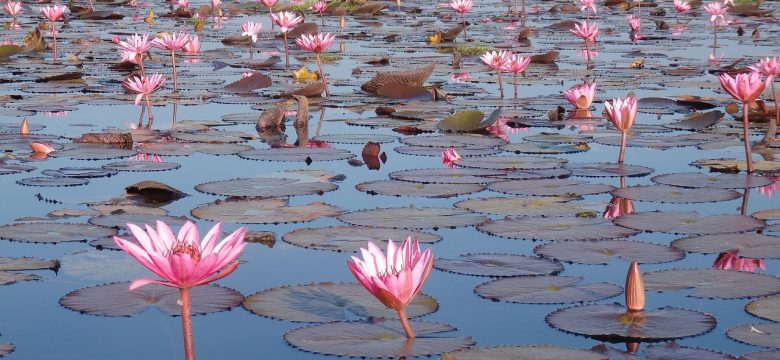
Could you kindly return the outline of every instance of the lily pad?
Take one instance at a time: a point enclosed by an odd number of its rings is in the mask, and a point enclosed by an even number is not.
[[[248,197],[280,197],[306,195],[320,195],[338,189],[337,185],[330,182],[321,181],[313,178],[292,178],[265,176],[259,176],[261,177],[225,180],[205,183],[195,186],[195,189],[201,192],[214,195]]]
[[[420,321],[410,321],[410,325],[418,337],[410,340],[406,337],[399,321],[391,320],[374,320],[363,322],[337,322],[315,325],[291,330],[284,335],[284,339],[292,346],[301,350],[320,354],[351,357],[387,358],[404,357],[429,356],[458,350],[470,347],[475,343],[470,337],[445,337],[440,335],[457,329],[453,326],[445,324]]]
[[[495,137],[473,134],[460,134],[456,135],[426,136],[413,137],[409,137],[402,139],[402,143],[412,146],[447,147],[467,147],[471,146],[482,147],[495,147],[507,143],[506,141]]]
[[[473,348],[450,353],[443,354],[441,360],[546,360],[550,359],[561,360],[604,360],[603,355],[589,350],[567,348],[548,345],[526,345],[524,346],[504,346],[481,348]]]
[[[413,207],[391,208],[382,208],[367,210],[356,211],[344,214],[337,217],[339,220],[352,225],[375,226],[404,229],[445,228],[455,228],[476,225],[480,224],[488,220],[485,216],[476,214],[471,211],[451,208],[425,207],[421,208]]]
[[[9,257],[0,257],[0,271],[10,271],[33,270],[55,270],[59,269],[60,265],[59,261],[55,260],[46,260],[28,257],[13,258]]]
[[[586,143],[593,140],[593,136],[589,135],[575,134],[565,135],[567,134],[552,133],[548,133],[542,132],[542,133],[534,135],[527,136],[522,139],[527,141],[538,142],[544,142],[565,144],[573,144]]]
[[[0,226],[0,238],[13,241],[37,243],[54,243],[80,241],[86,241],[95,238],[111,236],[117,234],[114,229],[87,224],[58,223],[48,222],[42,223],[18,223]]]
[[[553,169],[529,170],[518,170],[510,172],[506,176],[507,179],[522,180],[545,179],[562,179],[571,176],[571,171],[567,169],[563,168],[555,168]]]
[[[307,148],[284,148],[256,149],[240,152],[238,156],[245,159],[267,161],[328,161],[352,159],[355,155],[349,151],[341,149],[331,148]]]
[[[156,284],[150,284],[131,291],[127,290],[131,282],[118,282],[79,289],[68,293],[59,300],[60,305],[71,310],[90,315],[113,317],[128,316],[133,316],[141,313],[149,307],[155,307],[164,313],[171,316],[181,316],[181,306],[179,302],[179,289]],[[199,315],[228,310],[240,305],[245,298],[237,291],[232,289],[215,285],[204,285],[191,288],[191,310],[193,315]]]
[[[636,241],[616,240],[595,240],[591,241],[563,241],[537,246],[533,252],[544,257],[560,261],[584,264],[608,264],[611,259],[618,258],[628,261],[634,261],[653,264],[675,261],[684,258],[684,253],[674,248],[657,244]]]
[[[513,170],[529,170],[548,169],[561,167],[568,160],[548,157],[522,156],[493,156],[491,157],[479,157],[465,158],[452,162],[456,165],[469,168],[489,169],[510,171]]]
[[[390,179],[421,183],[450,184],[486,184],[502,180],[507,173],[501,170],[478,169],[464,168],[457,168],[453,169],[426,169],[404,170],[396,171],[389,174]]]
[[[711,175],[695,172],[689,173],[681,173],[665,174],[654,176],[651,180],[656,183],[681,187],[692,188],[699,188],[704,187],[728,189],[739,189],[761,187],[773,184],[772,179],[763,176],[742,174],[731,174]]]
[[[140,172],[163,171],[173,170],[180,168],[181,165],[177,163],[165,162],[139,161],[123,161],[121,162],[116,162],[103,165],[104,169],[116,171]]]
[[[666,344],[650,345],[645,348],[643,352],[647,355],[648,360],[693,360],[697,359],[718,360],[736,360],[736,358],[730,355],[706,349],[691,347],[682,347],[672,341],[671,343]]]
[[[425,232],[402,229],[396,229],[379,227],[355,226],[333,226],[321,228],[305,228],[297,229],[284,235],[282,239],[286,242],[294,245],[321,250],[356,252],[361,248],[365,248],[368,241],[371,241],[384,248],[388,239],[394,239],[398,241],[411,237],[417,240],[422,244],[431,244],[442,240],[441,236]]]
[[[596,184],[574,179],[534,179],[532,180],[514,180],[498,182],[488,185],[488,189],[499,192],[508,194],[526,196],[556,196],[573,197],[597,194],[609,192],[615,189],[613,186],[604,184]]]
[[[672,241],[671,245],[679,249],[690,252],[709,254],[717,254],[734,250],[738,250],[738,255],[749,258],[780,258],[780,237],[753,233],[740,233],[738,234],[721,234],[697,236],[682,238]]]
[[[599,216],[594,217],[573,217],[529,218],[509,218],[488,222],[478,226],[478,230],[497,236],[519,239],[552,241],[573,240],[594,240],[613,239],[629,237],[639,233],[639,231],[614,225]]]
[[[116,171],[109,170],[102,168],[71,167],[66,167],[55,170],[51,169],[42,171],[43,176],[44,175],[55,177],[84,178],[90,178],[109,177],[115,175]]]
[[[434,267],[440,270],[459,274],[477,276],[503,277],[529,275],[554,275],[563,271],[563,267],[560,263],[540,258],[513,254],[495,254],[482,253],[478,254],[464,254],[455,259],[441,258],[437,258]]]
[[[427,184],[396,180],[380,180],[356,184],[356,188],[360,191],[373,195],[406,196],[413,196],[437,198],[447,198],[461,195],[474,193],[482,191],[485,187],[479,184]]]
[[[374,297],[361,284],[321,282],[304,285],[295,285],[279,287],[261,291],[246,297],[244,307],[254,314],[278,320],[283,320],[297,322],[322,322],[345,321],[357,318],[381,318],[398,319],[397,312],[388,308]],[[433,298],[424,294],[418,294],[407,307],[407,315],[412,318],[427,315],[437,310],[438,302]]]
[[[696,211],[649,211],[629,214],[615,218],[614,223],[621,226],[642,231],[661,232],[677,234],[701,235],[743,232],[764,228],[765,221],[748,216],[727,214],[700,217]]]
[[[15,164],[8,164],[2,163],[0,166],[0,175],[4,175],[15,174],[23,172],[29,172],[35,170],[36,168],[32,166],[23,165]]]
[[[599,211],[604,206],[600,204],[592,204],[572,203],[573,198],[569,197],[561,197],[549,196],[545,197],[530,196],[526,197],[500,197],[474,198],[461,201],[454,204],[455,207],[483,213],[506,216],[540,217],[563,216],[574,216],[579,213]]]
[[[709,332],[716,326],[716,319],[711,315],[696,311],[672,307],[667,307],[639,312],[628,312],[621,304],[593,304],[560,309],[547,315],[546,320],[550,326],[566,332],[611,341],[658,341],[689,337]]]
[[[133,150],[112,147],[108,145],[92,144],[72,144],[73,147],[59,151],[54,151],[49,154],[50,157],[61,158],[70,158],[74,160],[107,160],[133,156],[137,154],[137,152]]]
[[[735,299],[770,295],[780,293],[780,278],[756,273],[711,269],[668,269],[651,272],[644,274],[645,288],[650,291],[667,291],[692,289],[688,295],[692,297],[720,299]]]
[[[138,225],[143,224],[154,225],[158,220],[162,221],[171,226],[181,226],[189,220],[185,217],[182,216],[176,217],[168,215],[147,214],[117,213],[115,214],[110,214],[93,217],[88,220],[90,224],[112,228],[121,229],[127,228],[127,224],[130,223]]]
[[[436,126],[441,130],[455,132],[469,132],[483,129],[490,125],[489,123],[482,123],[485,116],[483,112],[476,110],[464,110],[466,111],[459,112],[439,122]]]
[[[780,323],[756,323],[754,324],[747,324],[734,327],[727,330],[726,335],[732,339],[749,345],[780,349]]]
[[[609,298],[623,293],[623,287],[606,282],[592,283],[583,283],[583,277],[565,276],[554,276],[540,275],[538,276],[523,276],[503,278],[491,281],[479,285],[474,289],[478,295],[489,300],[528,304],[558,304],[593,301]]]
[[[311,221],[323,217],[335,216],[341,213],[339,209],[332,205],[320,202],[316,202],[303,205],[297,205],[289,206],[287,201],[279,199],[231,199],[227,201],[219,201],[194,208],[190,213],[195,217],[206,220],[258,224],[272,224]]]
[[[572,172],[572,176],[595,177],[639,177],[647,175],[655,171],[651,168],[642,166],[611,163],[568,163],[564,166]]]
[[[441,153],[449,149],[449,147],[435,147],[413,146],[405,145],[394,148],[394,151],[402,154],[422,156],[433,156],[440,157]],[[468,147],[460,147],[454,148],[458,153],[460,155],[464,157],[479,156],[486,156],[499,154],[501,151],[495,148],[467,146]]]
[[[760,219],[769,221],[770,220],[780,220],[780,208],[777,208],[773,209],[767,209],[758,211],[752,214],[753,217]]]
[[[713,171],[731,172],[746,171],[747,169],[747,164],[745,160],[723,159],[702,159],[694,161],[691,165],[698,167],[708,168]],[[780,161],[754,160],[753,165],[754,171],[758,172],[775,173],[780,172]]]
[[[780,356],[780,350],[770,350],[766,351],[760,351],[744,354],[739,357],[739,360],[777,360]]]
[[[54,177],[34,177],[30,178],[21,179],[16,181],[17,184],[26,186],[47,187],[59,187],[80,186],[88,184],[90,181],[85,178],[76,178]]]
[[[637,201],[642,201],[666,203],[699,203],[725,201],[731,200],[739,198],[741,194],[733,190],[713,188],[697,188],[691,189],[665,185],[640,185],[616,189],[610,193],[614,196]]]
[[[780,296],[776,295],[757,299],[750,302],[745,306],[745,311],[757,317],[776,322],[780,321]]]
[[[521,143],[511,143],[502,145],[500,149],[505,151],[512,152],[519,154],[530,154],[551,155],[577,153],[590,150],[590,147],[586,143],[568,144],[544,143],[523,142]]]
[[[360,144],[364,144],[368,142],[381,143],[388,143],[393,142],[399,139],[399,137],[391,135],[375,134],[327,134],[313,137],[312,140],[322,141],[330,143]]]

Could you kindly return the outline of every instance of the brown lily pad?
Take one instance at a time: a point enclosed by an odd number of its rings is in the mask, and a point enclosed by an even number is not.
[[[267,161],[324,161],[347,160],[355,157],[355,155],[349,151],[341,149],[331,148],[311,148],[297,147],[295,148],[283,148],[257,149],[240,152],[238,156],[245,159]]]
[[[206,220],[258,224],[273,224],[311,221],[323,217],[335,216],[341,213],[339,209],[332,205],[320,202],[290,206],[285,200],[277,199],[250,199],[230,199],[226,201],[219,201],[194,208],[191,212],[192,216]]]
[[[246,77],[242,79],[225,86],[224,89],[225,90],[232,93],[243,93],[241,94],[251,93],[255,90],[272,86],[272,81],[270,77],[266,75],[262,74],[258,72],[252,72],[252,76]]]
[[[9,257],[0,257],[0,271],[10,271],[33,270],[52,270],[56,271],[60,266],[60,262],[56,260],[46,260],[28,257],[13,258]]]
[[[442,258],[437,258],[434,267],[440,270],[459,274],[477,276],[504,277],[530,275],[554,275],[564,270],[560,263],[536,257],[512,254],[490,254],[486,253],[474,254],[463,254],[454,259]]]
[[[526,197],[498,197],[474,198],[461,201],[454,204],[455,207],[483,213],[505,216],[540,217],[565,216],[574,216],[579,213],[599,211],[604,206],[601,204],[592,204],[572,203],[573,198],[569,197],[561,197],[549,196],[543,197],[530,196]]]
[[[386,84],[376,89],[376,95],[392,99],[404,99],[427,100],[434,100],[433,93],[424,87],[404,84]]]
[[[35,170],[36,168],[32,166],[23,165],[15,164],[8,164],[2,163],[4,164],[0,164],[0,175],[6,175],[15,174],[23,172],[29,172]]]
[[[501,170],[463,168],[456,168],[454,169],[424,169],[402,170],[393,172],[388,175],[392,179],[427,184],[431,183],[436,184],[486,184],[498,181],[507,174]]]
[[[87,224],[57,223],[49,222],[51,223],[17,223],[0,226],[0,238],[13,241],[37,243],[58,243],[63,242],[86,241],[95,238],[111,236],[117,234],[114,229]]]
[[[429,136],[420,136],[403,138],[402,143],[412,146],[424,146],[442,148],[442,147],[447,148],[452,147],[456,148],[465,147],[479,147],[484,148],[495,147],[506,143],[507,142],[499,138],[489,136],[473,134],[450,134],[452,135]]]
[[[645,273],[644,278],[646,290],[663,292],[667,291],[692,289],[687,296],[702,298],[723,299],[735,299],[770,295],[780,293],[780,278],[754,273],[712,269],[668,269]]]
[[[558,158],[531,156],[492,156],[490,157],[466,158],[454,161],[454,165],[470,168],[501,170],[511,171],[512,170],[530,170],[549,169],[561,167],[567,160]]]
[[[615,219],[614,223],[621,226],[642,231],[661,232],[677,234],[703,235],[714,234],[744,232],[763,228],[767,224],[763,221],[749,216],[726,214],[707,216],[701,217],[696,211],[649,211],[624,215]]]
[[[745,311],[754,316],[764,319],[776,322],[780,321],[780,296],[775,295],[773,296],[765,297],[754,300],[748,303],[745,307]]]
[[[388,308],[368,292],[362,285],[355,283],[339,283],[324,282],[304,285],[295,285],[285,286],[264,290],[246,297],[243,306],[254,314],[278,320],[283,320],[297,322],[322,322],[345,321],[356,318],[377,318],[398,319],[397,312]],[[424,294],[418,294],[407,307],[407,315],[411,318],[423,316],[438,310],[438,303],[434,298]]]
[[[747,344],[757,346],[780,349],[780,323],[756,323],[752,324],[747,324],[734,327],[727,330],[726,335],[732,339]]]
[[[682,238],[672,241],[671,245],[679,249],[690,252],[709,254],[717,254],[734,250],[738,251],[739,256],[750,258],[780,258],[780,237],[753,233],[739,233],[737,234],[720,234],[697,236]]]
[[[48,169],[41,172],[44,175],[55,177],[82,178],[90,178],[109,177],[114,175],[118,172],[101,168],[75,167],[65,167],[58,169]]]
[[[649,360],[693,360],[697,359],[718,360],[736,360],[736,358],[730,355],[706,349],[691,347],[682,347],[672,341],[671,343],[666,344],[650,345],[645,348],[643,352]]]
[[[16,181],[17,184],[26,186],[47,187],[59,187],[80,186],[88,184],[90,182],[89,179],[83,178],[76,178],[54,177],[34,177],[30,178],[21,179]]]
[[[400,242],[408,237],[418,240],[422,244],[431,244],[442,240],[441,236],[430,233],[412,230],[362,226],[333,226],[321,228],[301,228],[288,233],[283,236],[283,241],[294,245],[321,250],[356,252],[361,248],[365,248],[370,241],[384,248],[389,238]]]
[[[642,201],[666,203],[699,203],[726,201],[739,198],[741,194],[733,190],[713,188],[695,188],[691,189],[665,185],[640,185],[616,189],[610,193],[614,196],[637,201]]]
[[[597,194],[609,192],[615,189],[613,186],[604,184],[596,184],[574,179],[535,179],[533,180],[514,180],[498,182],[488,185],[489,190],[495,191],[507,194],[527,196],[556,196],[573,197]]]
[[[738,360],[775,360],[780,358],[780,350],[770,350],[766,351],[761,351],[753,352],[741,355]]]
[[[120,162],[116,162],[103,165],[103,168],[114,171],[142,172],[165,171],[177,169],[182,166],[178,163],[164,162],[142,161],[124,161]]]
[[[361,86],[361,89],[370,93],[375,93],[380,88],[388,84],[400,84],[416,86],[421,86],[428,78],[432,73],[435,67],[435,64],[430,64],[420,68],[408,71],[390,72],[379,72],[372,79]]]
[[[373,195],[406,196],[413,196],[437,198],[447,198],[461,195],[474,193],[482,191],[485,187],[479,184],[427,184],[396,180],[379,180],[375,181],[365,182],[356,185],[357,190]]]
[[[264,177],[236,179],[218,181],[205,183],[194,186],[197,191],[214,195],[248,197],[280,197],[306,195],[320,195],[338,189],[337,185],[330,182],[320,181],[314,178],[308,177],[293,178],[279,177]]]
[[[370,142],[381,144],[382,143],[389,143],[398,140],[398,136],[379,134],[327,134],[314,137],[313,140],[322,141],[330,143],[360,144],[364,144]]]
[[[761,187],[773,184],[772,179],[763,176],[742,174],[730,174],[712,175],[695,172],[689,173],[681,173],[665,174],[654,176],[651,180],[656,183],[681,187],[692,188],[697,188],[706,187],[728,189],[739,189]]]
[[[478,230],[494,235],[504,237],[516,239],[553,241],[572,240],[597,240],[623,238],[635,235],[640,231],[614,225],[599,216],[594,217],[570,217],[532,218],[509,218],[485,223],[477,226]]]
[[[635,261],[639,263],[649,263],[654,264],[675,261],[684,258],[684,252],[671,247],[657,244],[636,241],[616,240],[593,240],[591,241],[561,241],[537,246],[533,252],[544,257],[560,261],[584,264],[600,264],[607,265],[611,259],[618,258],[628,261]]]
[[[112,228],[121,229],[127,228],[127,224],[130,223],[139,225],[142,224],[154,225],[158,220],[164,222],[170,226],[181,226],[190,220],[183,216],[176,217],[168,215],[148,214],[143,214],[121,213],[101,215],[93,217],[88,220],[90,224]]]
[[[572,176],[595,177],[638,177],[647,175],[655,171],[651,168],[642,166],[612,163],[568,163],[564,166],[572,172]]]
[[[709,168],[713,171],[728,172],[732,172],[747,171],[747,164],[745,160],[723,159],[702,159],[694,161],[691,165],[698,167],[704,167]],[[754,171],[758,172],[775,173],[780,172],[780,161],[754,160],[753,163]]]
[[[473,348],[450,353],[446,353],[442,355],[441,360],[544,360],[548,359],[563,360],[605,360],[601,354],[588,350],[567,348],[548,345],[526,345],[524,346],[504,346],[481,348]]]
[[[503,278],[487,282],[479,285],[475,288],[475,292],[481,297],[495,301],[501,301],[526,304],[559,304],[600,300],[618,295],[623,293],[623,287],[606,282],[592,283],[583,283],[583,278],[570,276],[555,276],[539,275],[537,276],[522,276]]]
[[[500,147],[503,151],[513,152],[517,154],[533,154],[546,155],[569,154],[587,151],[591,148],[586,143],[570,144],[540,143],[525,142],[520,143],[513,143],[505,144]]]
[[[355,211],[338,216],[339,220],[352,225],[375,226],[405,229],[442,228],[453,228],[469,226],[480,224],[486,221],[487,217],[465,210],[450,208],[427,207],[419,208],[412,206],[411,207],[393,208],[382,208],[367,210]]]

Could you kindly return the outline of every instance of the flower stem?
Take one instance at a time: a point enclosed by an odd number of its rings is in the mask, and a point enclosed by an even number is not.
[[[402,326],[408,339],[413,339],[415,338],[415,334],[409,323],[407,314],[406,313],[405,308],[402,308],[397,310]]]
[[[764,139],[770,141],[775,139],[777,134],[777,128],[780,121],[780,107],[778,104],[778,98],[774,82],[772,84],[772,92],[774,101],[775,111],[775,115],[774,119],[770,119],[766,133]]]
[[[147,106],[148,112],[148,121],[147,128],[151,129],[153,121],[153,117],[148,93],[146,93],[145,96],[145,101]]]
[[[56,29],[56,21],[51,21],[52,25],[51,27],[53,39],[53,63],[55,63],[56,65],[57,55],[57,48]]]
[[[271,29],[273,30],[275,26],[272,15],[272,8],[273,7],[269,6],[269,17],[271,24]]]
[[[621,131],[621,142],[619,156],[618,160],[618,164],[623,164],[624,162],[624,158],[625,150],[627,142],[627,131]]]
[[[173,92],[177,92],[177,77],[175,61],[175,50],[172,50],[171,53],[172,64],[173,82]]]
[[[503,85],[500,68],[498,71],[497,69],[498,82],[499,86],[500,96],[502,99],[504,98]]]
[[[194,342],[191,317],[190,304],[190,288],[180,288],[180,296],[182,303],[182,307],[181,311],[182,317],[182,326],[184,343],[185,357],[186,360],[195,360]]]
[[[749,111],[747,102],[743,102],[743,134],[745,146],[747,167],[747,172],[752,174],[753,170],[752,155],[749,137],[749,131],[748,127],[749,119]]]
[[[285,49],[285,70],[289,70],[289,58],[287,32],[283,32],[284,41]]]
[[[330,91],[329,93],[326,77],[323,71],[320,54],[318,51],[316,54],[316,58],[318,67],[325,89],[326,96],[330,96]]]
[[[518,96],[518,74],[515,73],[514,76],[514,98],[516,99]]]
[[[461,13],[462,22],[464,35],[464,42],[468,41],[467,36],[466,23],[465,18],[465,14],[463,13]]]

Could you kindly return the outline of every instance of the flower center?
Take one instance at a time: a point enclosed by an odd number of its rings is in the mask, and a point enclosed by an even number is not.
[[[184,242],[177,242],[171,250],[171,255],[178,254],[186,254],[190,256],[194,263],[198,263],[201,257],[200,249],[196,247],[191,244]]]

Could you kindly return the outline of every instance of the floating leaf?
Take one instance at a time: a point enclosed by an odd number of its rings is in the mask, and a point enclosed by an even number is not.
[[[644,231],[661,232],[677,234],[703,235],[725,233],[745,232],[765,227],[765,221],[746,216],[726,214],[706,216],[702,217],[696,211],[649,211],[623,215],[614,220],[615,224],[629,228]]]
[[[156,284],[149,284],[132,291],[128,290],[130,282],[120,282],[79,289],[68,293],[59,300],[60,305],[71,310],[92,315],[113,317],[137,315],[149,307],[155,307],[164,313],[171,316],[181,316],[181,306],[179,302],[179,289]],[[228,288],[215,285],[194,286],[191,290],[191,312],[195,315],[199,315],[228,310],[241,304],[244,298],[238,291]]]
[[[688,295],[692,297],[720,299],[732,299],[771,295],[780,292],[780,278],[767,275],[745,272],[711,269],[670,269],[644,273],[645,288],[650,291],[667,291],[692,289]]]
[[[0,226],[0,238],[13,241],[40,243],[54,243],[78,241],[85,241],[95,238],[111,236],[116,234],[115,230],[105,227],[86,224],[56,223],[48,222],[42,223],[18,223]]]
[[[592,283],[583,283],[583,277],[563,276],[552,276],[540,275],[538,276],[523,276],[503,278],[487,282],[479,285],[475,288],[475,292],[481,297],[495,301],[502,301],[527,304],[559,304],[600,300],[618,295],[623,293],[623,287],[606,282]]]
[[[653,172],[652,168],[634,165],[630,165],[613,163],[568,163],[564,166],[572,172],[572,176],[595,177],[635,177],[644,176]]]
[[[726,201],[736,199],[741,196],[738,192],[726,189],[710,188],[698,188],[690,189],[666,185],[639,185],[630,187],[620,188],[612,191],[612,195],[618,197],[638,201],[644,201],[666,203],[697,203]]]
[[[757,299],[750,302],[745,306],[745,311],[757,317],[768,320],[777,322],[780,321],[780,296],[776,295]]]
[[[0,175],[4,175],[15,174],[23,172],[29,172],[35,170],[36,168],[32,166],[13,164],[0,164]]]
[[[428,183],[443,184],[485,184],[500,181],[507,173],[501,170],[458,168],[454,169],[431,169],[401,170],[390,173],[389,177],[393,179],[428,184]]]
[[[717,254],[734,250],[737,250],[739,256],[750,258],[780,258],[780,237],[753,233],[740,233],[738,234],[721,234],[697,236],[682,238],[672,241],[671,245],[679,249],[690,252],[710,254]]]
[[[727,330],[726,335],[734,340],[751,345],[772,348],[780,348],[780,323],[756,323],[752,324],[747,324],[734,327]]]
[[[584,305],[560,309],[547,315],[546,320],[550,326],[566,332],[612,341],[656,341],[688,337],[702,334],[711,331],[716,325],[716,319],[711,315],[691,310],[669,307],[633,313],[629,312],[620,304],[598,304],[594,305]]]
[[[488,222],[477,226],[478,230],[497,236],[519,239],[552,241],[571,240],[595,240],[623,238],[636,235],[639,231],[615,225],[597,215],[593,217],[582,217],[520,218],[515,219],[511,218]]]
[[[713,171],[730,172],[747,171],[747,164],[745,160],[723,159],[702,159],[694,161],[691,165],[698,167],[707,167]],[[780,161],[754,160],[753,163],[753,167],[754,171],[771,173],[780,172]]]
[[[597,194],[609,192],[615,189],[613,186],[602,184],[593,184],[581,180],[569,179],[535,179],[533,180],[514,180],[498,182],[488,185],[489,190],[515,195],[530,196],[557,196],[572,197]]]
[[[586,143],[570,144],[541,143],[524,142],[520,143],[513,143],[505,144],[500,147],[502,150],[515,153],[549,155],[564,154],[577,153],[590,150],[590,147]]]
[[[410,237],[417,240],[422,244],[431,244],[442,240],[441,236],[425,232],[402,229],[397,229],[378,227],[352,226],[334,226],[321,228],[305,228],[297,229],[283,236],[283,241],[299,246],[321,250],[356,252],[367,246],[367,242],[371,241],[381,247],[386,247],[387,239],[393,239],[398,242]]]
[[[592,204],[572,203],[573,198],[569,197],[557,197],[553,196],[545,197],[529,196],[527,197],[500,197],[474,198],[461,201],[454,204],[455,207],[483,213],[506,216],[540,217],[563,216],[573,216],[579,213],[599,211],[605,206],[602,204]]]
[[[310,72],[308,68],[304,66],[303,66],[298,70],[293,72],[294,78],[299,81],[314,81],[319,79],[319,78],[316,72]]]
[[[23,50],[20,46],[16,45],[3,45],[1,46],[0,47],[0,58],[7,58],[14,55],[19,53]]]
[[[408,137],[403,139],[402,142],[407,145],[416,146],[425,146],[441,148],[446,148],[453,147],[457,148],[464,147],[480,147],[485,148],[498,146],[506,143],[507,142],[499,138],[489,136],[473,134],[451,134],[453,135],[430,136]]]
[[[125,157],[129,157],[137,154],[137,152],[132,150],[112,147],[108,145],[96,144],[72,144],[73,148],[63,149],[65,150],[51,152],[48,156],[58,158],[70,158],[74,160],[107,160]]]
[[[324,161],[347,160],[356,156],[347,150],[332,148],[295,148],[283,148],[257,149],[240,152],[238,156],[245,159],[267,161],[307,161],[308,158],[311,161]]]
[[[503,170],[509,171],[514,170],[533,170],[557,168],[565,164],[567,160],[558,158],[530,156],[493,156],[491,157],[467,158],[454,161],[455,165],[472,168],[486,169]]]
[[[466,111],[459,112],[439,122],[436,126],[441,130],[455,132],[469,132],[486,128],[489,124],[483,124],[482,120],[484,119],[485,115],[483,112],[476,110],[464,110]]]
[[[447,198],[467,194],[475,193],[484,190],[484,186],[477,184],[426,184],[395,180],[380,180],[376,181],[364,182],[356,185],[357,190],[373,195],[406,196],[413,196],[437,198]]]
[[[17,184],[26,186],[49,187],[57,187],[80,186],[88,184],[90,181],[85,178],[76,178],[54,177],[34,177],[30,178],[21,179],[16,181]]]
[[[302,205],[289,206],[285,200],[275,199],[264,199],[238,199],[226,201],[219,201],[194,208],[190,213],[195,217],[206,220],[256,224],[272,224],[311,221],[323,217],[335,216],[341,213],[339,209],[332,205],[320,202],[316,202]]]
[[[39,276],[32,274],[3,271],[0,271],[0,285],[7,285],[22,281],[36,281],[41,279]]]
[[[441,360],[544,360],[548,359],[563,360],[602,360],[605,358],[600,354],[587,350],[567,348],[548,345],[529,345],[525,346],[505,346],[481,348],[473,348],[450,353],[443,354]]]
[[[162,221],[171,226],[181,226],[185,224],[188,219],[182,216],[176,217],[167,215],[149,214],[134,214],[122,213],[102,215],[93,217],[88,220],[90,224],[112,228],[121,229],[126,229],[128,223],[136,224],[137,225],[146,224],[154,226],[157,221]]]
[[[434,96],[433,93],[424,87],[404,84],[386,84],[377,89],[376,94],[383,97],[393,99],[403,99],[426,100],[434,100]]]
[[[769,221],[770,220],[780,220],[780,208],[777,208],[773,209],[767,209],[758,211],[752,214],[753,217],[760,219]]]
[[[398,320],[377,320],[367,322],[334,322],[295,329],[288,332],[284,335],[284,339],[292,346],[301,350],[320,354],[351,357],[368,357],[379,358],[429,356],[470,347],[475,343],[470,337],[444,337],[439,334],[457,330],[452,325],[420,321],[410,321],[410,325],[418,337],[408,340]]]
[[[361,284],[321,282],[304,285],[292,285],[264,290],[248,296],[244,302],[244,307],[254,314],[279,320],[298,322],[322,322],[345,321],[357,318],[381,318],[398,319],[397,312],[388,308],[374,297]],[[412,318],[427,315],[437,310],[438,302],[433,298],[424,294],[418,294],[409,304],[407,308],[407,315]]]
[[[651,180],[656,183],[681,187],[692,188],[698,188],[705,187],[729,189],[739,189],[761,187],[773,184],[773,179],[757,175],[735,174],[711,175],[695,172],[689,173],[681,173],[665,174],[654,176]]]
[[[362,144],[370,142],[379,143],[379,144],[393,142],[398,140],[398,136],[378,134],[327,134],[314,137],[313,140],[322,141],[330,143]]]
[[[195,186],[195,189],[201,192],[215,195],[247,197],[280,197],[306,195],[311,195],[315,194],[319,195],[338,189],[337,185],[332,183],[323,181],[313,178],[306,178],[265,177],[261,177],[238,179],[225,180],[205,183]]]
[[[0,257],[0,271],[9,271],[32,270],[55,270],[59,269],[60,265],[59,261],[55,260],[48,260],[26,257],[17,258],[5,257]]]
[[[649,360],[678,360],[691,359],[726,360],[737,360],[733,356],[726,354],[706,349],[690,347],[682,347],[675,343],[673,342],[667,344],[651,345],[648,346],[643,350]]]
[[[65,167],[56,170],[52,169],[45,170],[41,173],[44,175],[56,177],[85,178],[90,178],[109,177],[114,175],[118,172],[101,168],[75,167]]]
[[[722,120],[724,115],[723,112],[715,110],[710,112],[702,113],[697,112],[686,116],[685,119],[678,122],[662,125],[662,126],[678,130],[685,130],[694,131],[703,130],[716,124]]]
[[[252,75],[241,79],[237,81],[225,86],[224,89],[225,90],[232,93],[240,93],[244,94],[251,93],[255,90],[264,88],[272,86],[272,81],[270,77],[266,75],[262,74],[258,72],[251,72]]]
[[[180,164],[168,162],[137,161],[125,161],[121,162],[116,162],[103,165],[103,168],[108,170],[119,171],[139,172],[156,171],[165,171],[177,169],[181,166]]]
[[[780,350],[771,350],[767,351],[760,351],[744,354],[739,357],[739,360],[777,360],[780,355]]]
[[[383,86],[389,84],[401,84],[417,86],[421,86],[432,73],[435,67],[435,64],[430,64],[423,67],[409,71],[395,72],[379,72],[372,79],[361,86],[362,90],[372,93],[376,93],[377,90]]]
[[[447,208],[426,207],[422,208],[410,207],[405,207],[401,208],[383,208],[368,210],[355,211],[338,216],[339,220],[352,225],[375,226],[406,229],[441,228],[453,228],[462,227],[480,224],[486,221],[486,217],[466,210]]]
[[[482,253],[478,254],[464,254],[455,259],[437,258],[433,266],[440,270],[460,274],[478,276],[505,277],[511,276],[534,275],[553,275],[562,271],[563,267],[560,263],[540,258],[521,255],[509,254],[495,254]]]
[[[548,133],[542,132],[542,133],[534,135],[527,136],[522,139],[529,141],[541,142],[560,143],[565,143],[574,144],[585,143],[589,142],[593,140],[593,136],[589,135],[577,134],[570,134]]]
[[[592,241],[563,241],[537,246],[533,252],[544,257],[561,261],[585,264],[608,264],[611,259],[618,258],[628,261],[635,261],[639,263],[661,263],[679,260],[684,257],[684,253],[674,248],[657,244],[634,241],[616,240],[594,240]]]

